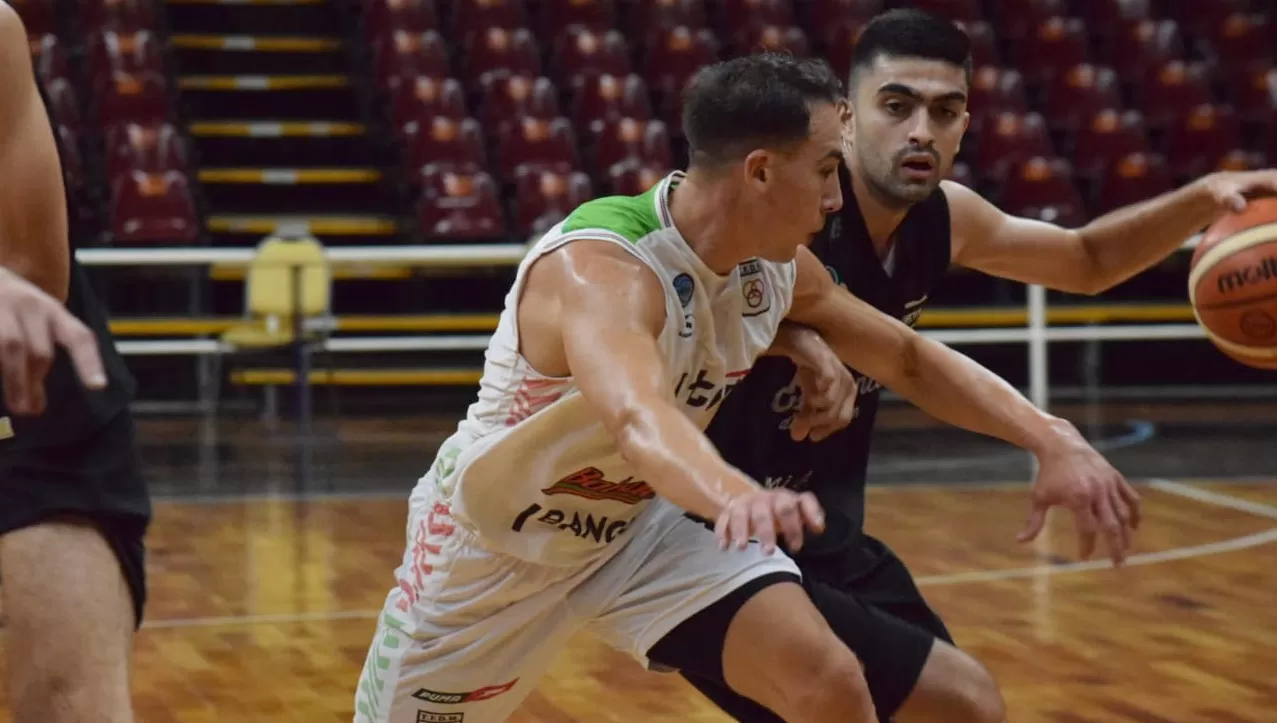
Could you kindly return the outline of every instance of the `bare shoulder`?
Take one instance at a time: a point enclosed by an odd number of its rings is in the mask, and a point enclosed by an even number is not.
[[[21,19],[13,8],[7,2],[0,2],[0,91],[7,101],[0,106],[10,107],[14,105],[13,99],[34,91],[34,78],[27,33]],[[5,112],[0,107],[0,113]]]
[[[29,49],[27,34],[20,17],[14,8],[6,2],[0,2],[0,57],[3,57],[6,63],[14,57],[26,57],[26,53]],[[5,67],[6,73],[11,69]]]

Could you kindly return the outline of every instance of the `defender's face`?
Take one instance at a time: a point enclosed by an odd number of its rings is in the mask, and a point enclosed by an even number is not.
[[[885,201],[899,205],[915,204],[931,194],[951,169],[969,121],[967,109],[968,87],[964,68],[944,61],[880,56],[872,67],[862,72],[853,93],[853,111],[848,126],[851,144],[849,162],[854,163],[865,182]]]
[[[806,140],[783,153],[764,152],[762,181],[756,174],[754,185],[758,194],[758,207],[751,230],[755,231],[760,257],[776,262],[788,262],[794,258],[799,247],[806,245],[823,229],[826,217],[842,208],[842,195],[837,170],[842,158],[840,108],[829,102],[812,105],[809,136]]]

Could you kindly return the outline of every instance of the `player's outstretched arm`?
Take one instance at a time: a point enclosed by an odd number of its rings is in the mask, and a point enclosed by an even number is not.
[[[16,12],[7,4],[0,3],[0,106],[0,169],[4,169],[4,180],[0,184],[0,265],[27,279],[59,300],[66,300],[69,274],[68,224],[62,173],[52,129],[35,83],[26,33]]]
[[[83,382],[91,388],[101,388],[106,382],[96,337],[64,307],[69,277],[69,249],[64,187],[55,141],[34,80],[26,34],[18,16],[8,4],[0,3],[0,132],[0,166],[6,175],[0,183],[0,374],[7,410],[18,415],[41,414],[45,407],[44,381],[54,360],[55,344],[66,347]]]
[[[530,272],[525,297],[536,296],[543,310],[558,318],[550,332],[538,338],[561,338],[562,363],[617,444],[622,455],[657,493],[690,512],[709,520],[717,520],[720,545],[733,542],[742,547],[755,535],[767,549],[773,549],[778,531],[792,547],[801,543],[804,527],[820,530],[824,521],[814,497],[776,490],[765,490],[724,461],[703,433],[677,406],[667,364],[659,339],[666,321],[664,289],[655,273],[629,253],[608,241],[575,241],[541,259]],[[524,355],[532,359],[528,346],[536,341],[523,330]],[[553,360],[555,350],[535,355]],[[543,325],[547,317],[536,311]]]
[[[1096,294],[1115,286],[1168,257],[1189,238],[1229,210],[1242,210],[1246,198],[1277,193],[1277,170],[1245,172],[1220,172],[1207,175],[1177,190],[1103,215],[1078,229],[1067,229],[1048,223],[1007,215],[970,189],[947,180],[941,185],[950,203],[953,233],[952,253],[953,263],[1000,277],[1074,293]]]
[[[805,249],[800,249],[794,299],[789,318],[818,330],[841,360],[899,394],[937,419],[965,429],[1007,441],[1035,454],[1042,467],[1033,493],[1029,519],[1020,539],[1034,538],[1044,525],[1046,508],[1059,504],[1074,510],[1082,537],[1080,552],[1084,558],[1092,552],[1096,533],[1101,527],[1108,538],[1113,559],[1121,563],[1129,548],[1131,532],[1139,523],[1139,498],[1118,472],[1104,460],[1069,422],[1041,411],[1003,379],[958,352],[926,338],[898,320],[880,312],[832,282],[823,265]]]

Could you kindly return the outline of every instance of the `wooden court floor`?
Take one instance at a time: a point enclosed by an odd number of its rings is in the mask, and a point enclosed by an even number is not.
[[[1012,722],[1256,723],[1277,720],[1277,576],[1270,567],[1277,545],[1277,484],[1180,482],[1142,488],[1148,513],[1134,564],[1122,571],[1074,563],[1075,543],[1069,518],[1058,514],[1038,545],[1020,546],[1013,540],[1025,514],[1023,488],[928,486],[871,489],[870,530],[890,543],[917,572],[926,594],[950,624],[960,644],[989,666],[1004,688]],[[139,721],[150,723],[254,722],[343,723],[351,720],[352,694],[379,607],[404,544],[405,503],[401,498],[338,499],[159,503],[151,537],[149,621],[137,637],[134,688]],[[582,637],[570,646],[513,720],[519,723],[726,721],[676,677],[645,672],[627,658]]]

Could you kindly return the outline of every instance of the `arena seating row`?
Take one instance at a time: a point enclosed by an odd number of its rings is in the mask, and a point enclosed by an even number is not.
[[[14,4],[27,27],[35,70],[43,80],[67,157],[69,187],[77,206],[72,212],[83,222],[104,217],[109,231],[103,242],[121,245],[153,243],[189,244],[198,242],[201,229],[192,178],[189,145],[179,129],[176,108],[176,92],[163,41],[163,30],[151,0],[114,0],[84,3],[75,19],[59,18],[57,4],[48,0],[17,0]]]

